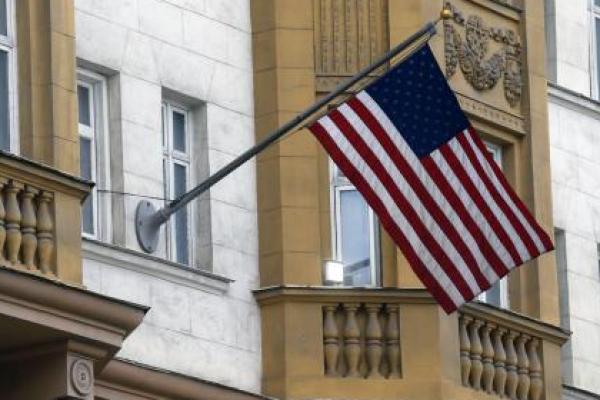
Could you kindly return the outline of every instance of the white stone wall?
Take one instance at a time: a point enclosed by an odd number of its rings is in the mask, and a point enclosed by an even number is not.
[[[163,96],[169,96],[190,104],[194,109],[195,171],[197,181],[215,171],[254,143],[251,40],[249,0],[76,0],[77,54],[79,65],[103,74],[108,80],[108,117],[110,148],[111,189],[157,197],[163,197],[161,123],[161,103]],[[255,163],[249,162],[216,186],[193,207],[198,220],[194,266],[234,280],[229,285],[209,276],[191,275],[184,279],[168,271],[177,266],[141,258],[132,253],[87,243],[84,265],[84,282],[89,288],[105,294],[151,306],[151,310],[141,327],[129,338],[119,356],[154,366],[258,392],[261,376],[259,311],[250,291],[258,286],[258,254]],[[139,252],[132,218],[139,198],[114,195],[112,199],[112,231],[109,242]],[[157,257],[165,255],[164,237],[161,236]],[[147,270],[139,266],[155,265]]]
[[[564,231],[564,251],[557,251],[560,270],[562,312],[561,319],[565,328],[573,332],[570,340],[563,349],[563,381],[578,388],[600,393],[600,270],[597,249],[600,238],[600,104],[591,101],[556,88],[551,88],[549,110],[554,218],[555,227]]]
[[[549,79],[559,85],[573,91],[587,95],[591,94],[591,81],[590,52],[593,26],[590,11],[591,0],[545,0],[546,5],[547,53]]]
[[[546,0],[547,57],[548,75],[552,83],[549,89],[549,126],[550,130],[554,225],[565,233],[557,237],[558,243],[557,256],[561,297],[561,321],[564,327],[573,332],[571,339],[562,349],[563,383],[600,394],[600,272],[597,245],[600,241],[600,105],[589,98],[594,95],[593,36],[592,0]]]

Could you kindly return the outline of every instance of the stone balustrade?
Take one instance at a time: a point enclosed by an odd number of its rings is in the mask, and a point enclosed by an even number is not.
[[[502,325],[487,319],[482,315],[473,314],[462,312],[459,318],[460,363],[462,384],[467,387],[516,400],[537,400],[541,398],[544,387],[542,365],[540,359],[540,338],[512,327]]]
[[[381,379],[400,378],[399,308],[399,304],[373,303],[332,303],[323,306],[323,339],[325,375],[331,377]]]
[[[0,262],[12,267],[22,267],[32,271],[36,271],[46,274],[55,274],[55,269],[53,256],[54,246],[54,232],[55,226],[53,214],[53,193],[14,179],[9,179],[0,176]]]
[[[81,229],[81,202],[90,189],[90,184],[79,179],[38,163],[10,154],[0,152],[0,266],[8,268],[31,272],[52,278],[79,284],[81,279],[81,260],[80,251]]]

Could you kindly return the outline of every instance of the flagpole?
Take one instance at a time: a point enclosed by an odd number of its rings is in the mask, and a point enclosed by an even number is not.
[[[249,149],[192,189],[158,210],[147,200],[140,201],[136,209],[135,225],[137,238],[140,246],[145,252],[151,253],[155,251],[158,240],[159,228],[175,213],[253,157],[281,138],[294,128],[306,120],[330,102],[345,92],[361,80],[415,43],[426,35],[428,41],[436,32],[435,26],[440,19],[447,19],[452,17],[451,10],[443,9],[438,19],[429,22],[416,32],[355,75],[342,83],[334,90],[278,129]]]

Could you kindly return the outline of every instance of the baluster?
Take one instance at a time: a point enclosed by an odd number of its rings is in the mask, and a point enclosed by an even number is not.
[[[37,222],[38,242],[39,269],[46,274],[51,274],[51,263],[54,246],[53,228],[53,223],[50,208],[50,204],[52,201],[52,194],[48,192],[43,191],[38,198]]]
[[[12,180],[11,180],[6,190],[6,232],[7,258],[11,264],[18,265],[18,256],[22,239],[20,227],[21,221],[21,212],[18,201],[17,194],[23,187],[23,185]]]
[[[470,381],[473,388],[477,390],[481,389],[481,378],[483,370],[483,365],[481,360],[482,350],[483,352],[479,330],[483,323],[482,321],[476,319],[469,325],[469,333],[471,345],[470,357],[471,361]]]
[[[33,198],[38,192],[37,190],[27,185],[21,196],[21,200],[22,220],[21,224],[22,240],[22,256],[23,264],[28,268],[32,270],[35,269],[34,262],[37,245],[36,228],[37,222],[33,202]]]
[[[399,378],[400,376],[399,361],[400,363],[399,332],[398,316],[399,306],[396,304],[388,304],[386,307],[388,317],[387,321],[385,337],[386,339],[386,350],[389,367],[389,378]]]
[[[539,400],[541,397],[543,389],[542,368],[537,349],[539,344],[539,340],[535,338],[528,343],[527,347],[528,357],[529,355],[530,369],[529,367],[531,381],[530,390],[530,400]]]
[[[360,360],[360,339],[359,341],[360,331],[356,319],[356,312],[359,306],[358,304],[353,303],[349,303],[343,305],[346,316],[346,320],[344,332],[344,352],[347,365],[347,370],[346,377],[359,377],[358,365]]]
[[[368,371],[367,378],[381,378],[382,376],[379,371],[382,354],[382,332],[378,316],[381,308],[381,304],[366,304],[367,315],[366,338],[366,355],[368,367]]]
[[[518,360],[517,355],[514,344],[514,340],[518,335],[518,333],[514,331],[509,331],[506,336],[506,368],[507,372],[506,385],[506,395],[513,400],[516,399],[516,393],[518,381],[517,368],[517,364]]]
[[[324,322],[323,326],[324,344],[325,372],[326,376],[337,376],[337,364],[339,352],[339,338],[338,329],[335,317],[335,312],[338,305],[326,305],[324,308]]]
[[[0,260],[5,260],[4,252],[4,248],[6,237],[5,219],[6,215],[4,204],[5,200],[3,193],[3,190],[7,183],[7,180],[3,178],[0,178]]]
[[[494,349],[491,342],[490,333],[492,330],[496,328],[496,325],[488,322],[483,326],[481,330],[482,342],[482,350],[483,348],[482,357],[483,369],[482,378],[483,388],[487,393],[491,394],[493,389],[493,381],[495,369],[493,363]]]
[[[494,387],[495,391],[498,395],[502,397],[505,393],[506,377],[507,374],[505,365],[506,359],[506,354],[502,338],[506,332],[506,329],[502,328],[499,328],[494,331],[493,335],[494,347],[494,364],[495,368],[494,381]]]
[[[471,367],[471,361],[470,356],[471,344],[468,336],[467,328],[473,319],[469,316],[465,315],[461,315],[459,321],[459,329],[460,351],[461,376],[462,380],[462,384],[465,386],[469,386],[469,379]]]
[[[517,347],[518,369],[518,377],[517,396],[519,400],[527,400],[529,391],[530,384],[529,371],[529,362],[527,354],[525,348],[525,344],[530,338],[529,336],[522,334],[517,338]]]

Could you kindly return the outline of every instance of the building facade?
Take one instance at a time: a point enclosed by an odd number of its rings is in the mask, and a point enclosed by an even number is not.
[[[598,84],[600,61],[599,43],[600,37],[599,3],[595,1],[556,1],[547,1],[546,7],[547,35],[547,60],[549,84],[549,127],[551,142],[551,157],[554,216],[561,297],[561,323],[564,328],[573,331],[571,339],[563,349],[563,380],[565,384],[565,398],[597,398],[600,394],[600,304],[600,191],[599,181],[600,173],[598,159],[600,152],[600,109]]]
[[[426,0],[102,0],[0,0],[0,265],[0,397],[10,400],[81,399],[377,399],[507,398],[523,400],[553,400],[561,398],[561,348],[568,338],[559,304],[559,274],[552,252],[531,262],[452,315],[446,315],[426,291],[358,193],[305,129],[276,143],[166,222],[152,251],[142,251],[135,229],[135,216],[141,200],[159,208],[212,173],[439,14],[441,2]],[[547,231],[561,224],[553,222],[547,99],[544,12],[543,1],[497,0],[449,0],[453,19],[438,22],[438,34],[429,42],[461,104],[513,186]]]
[[[95,181],[97,185],[83,210],[83,280],[88,289],[114,297],[150,306],[150,310],[143,323],[129,339],[119,356],[143,364],[209,380],[255,392],[260,392],[261,361],[259,311],[250,291],[258,287],[258,266],[255,167],[253,162],[248,163],[170,220],[162,230],[156,250],[147,256],[140,248],[136,236],[134,219],[137,205],[142,200],[149,200],[158,208],[194,186],[254,143],[251,46],[249,1],[79,1],[75,2],[77,72],[82,176]]]
[[[2,153],[0,157],[0,251],[2,348],[0,390],[2,399],[260,399],[261,360],[259,310],[251,291],[258,287],[258,269],[255,168],[251,162],[168,223],[153,254],[141,252],[135,235],[134,216],[139,200],[148,199],[159,207],[188,189],[254,143],[251,47],[249,2],[98,1],[8,1],[0,1],[0,130]]]
[[[560,349],[568,335],[559,328],[559,304],[556,266],[552,252],[517,270],[474,303],[447,317],[435,304],[349,181],[338,171],[307,130],[290,135],[260,155],[257,162],[260,272],[261,289],[256,292],[262,316],[263,393],[280,398],[396,399],[486,398],[490,395],[526,399],[560,399]],[[553,230],[544,47],[544,4],[540,1],[451,0],[448,4],[454,11],[454,19],[438,24],[439,33],[429,42],[462,106],[515,189],[547,231]],[[275,129],[397,43],[440,14],[440,1],[404,0],[315,0],[311,1],[263,0],[252,2],[256,134],[258,138]]]

